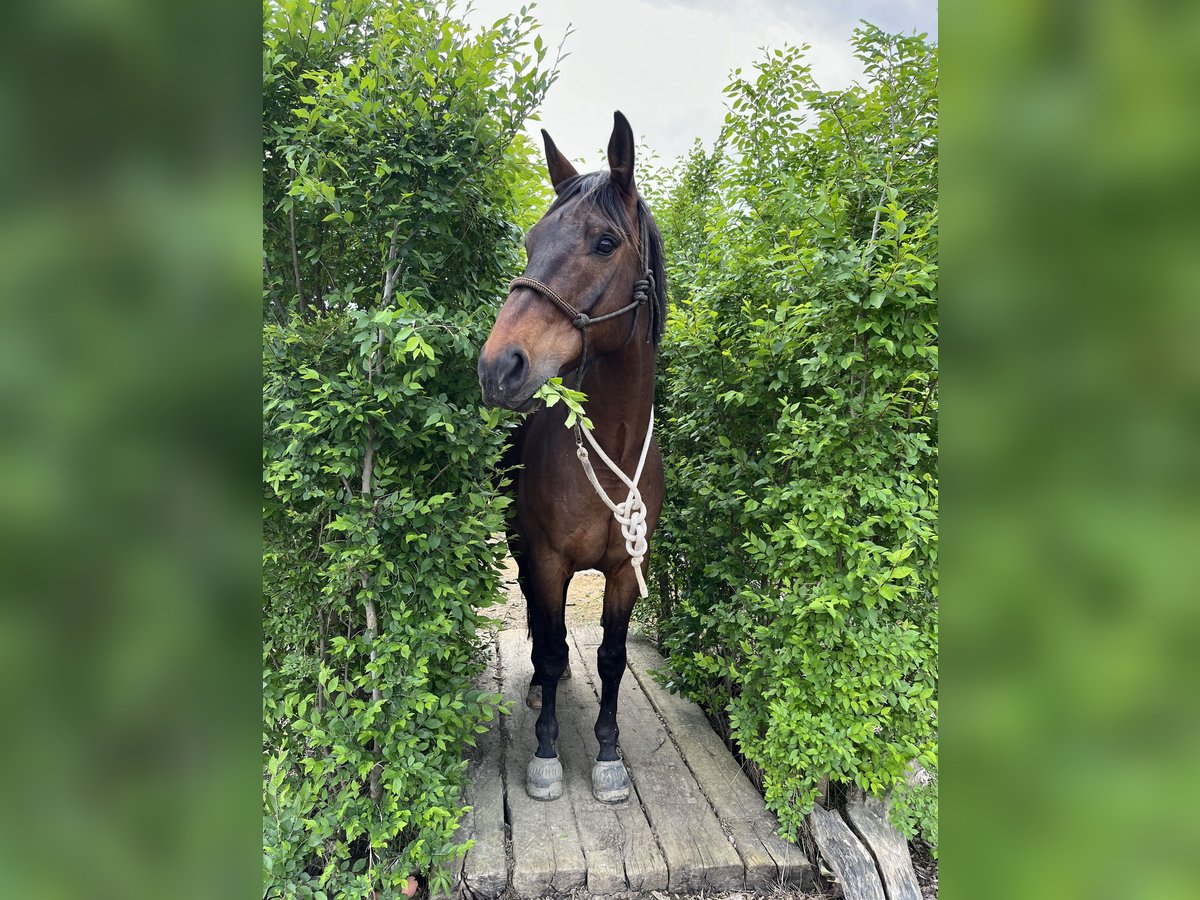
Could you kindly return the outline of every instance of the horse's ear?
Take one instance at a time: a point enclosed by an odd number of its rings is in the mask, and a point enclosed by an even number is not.
[[[554,188],[557,194],[562,183],[578,174],[571,162],[559,151],[547,131],[543,128],[541,132],[544,139],[548,171]]]
[[[620,111],[615,111],[614,116],[614,126],[608,146],[608,160],[613,181],[625,195],[630,196],[634,191],[634,136],[630,124]]]

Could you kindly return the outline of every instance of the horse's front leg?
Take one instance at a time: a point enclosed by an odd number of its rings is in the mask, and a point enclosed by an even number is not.
[[[538,636],[540,626],[534,602],[531,598],[535,596],[531,584],[531,576],[523,576],[519,577],[523,593],[527,601],[527,616],[534,648],[531,653],[531,660],[534,670],[527,692],[526,703],[530,708],[537,709],[542,708],[542,678],[539,668],[543,659],[537,648],[542,644]],[[565,598],[568,594],[570,581],[574,574],[568,574],[562,585],[562,595],[564,599],[564,619],[565,617]],[[572,678],[569,657],[566,666],[559,680]]]
[[[532,659],[535,672],[534,679],[540,686],[541,711],[535,726],[538,743],[537,749],[527,768],[527,792],[533,799],[552,800],[562,794],[562,769],[555,747],[559,731],[556,715],[556,696],[558,682],[569,664],[565,622],[565,586],[569,579],[569,570],[562,560],[541,555],[534,560],[529,586],[532,590],[529,613],[533,643]]]
[[[630,787],[628,774],[617,752],[618,731],[617,716],[619,688],[627,663],[626,643],[631,612],[637,596],[636,576],[630,566],[624,565],[606,576],[602,621],[604,637],[597,651],[597,670],[601,683],[600,712],[594,729],[599,745],[599,752],[592,774],[594,797],[604,802],[614,803],[628,799]]]

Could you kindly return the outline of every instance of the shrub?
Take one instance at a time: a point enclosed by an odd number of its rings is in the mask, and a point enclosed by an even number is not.
[[[853,37],[869,83],[834,92],[819,90],[798,48],[777,49],[744,78],[739,69],[726,90],[730,110],[722,136],[711,153],[698,147],[672,172],[673,186],[659,208],[676,308],[664,346],[659,430],[667,471],[667,507],[656,539],[659,630],[684,693],[726,714],[736,746],[762,771],[766,800],[793,838],[824,776],[877,793],[896,785],[913,757],[936,766],[937,704],[937,50],[918,37],[891,36],[865,25]]]
[[[453,840],[459,819],[464,747],[493,715],[499,698],[471,688],[481,665],[478,608],[497,597],[503,503],[490,484],[502,440],[497,415],[481,414],[474,362],[505,280],[518,265],[513,217],[540,174],[517,132],[550,83],[539,38],[526,56],[533,21],[522,13],[474,35],[432,2],[282,0],[264,5],[264,472],[264,881],[268,896],[395,897],[412,872],[428,874],[433,888],[446,886],[446,864],[466,848]]]
[[[920,835],[929,845],[932,856],[937,860],[938,854],[938,778],[935,770],[926,772],[927,777],[910,783],[907,779],[898,783],[891,796],[891,818],[901,833],[910,840]]]

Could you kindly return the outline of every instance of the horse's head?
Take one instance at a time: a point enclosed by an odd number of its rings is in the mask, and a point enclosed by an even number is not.
[[[570,308],[594,320],[630,304],[635,285],[649,265],[658,283],[646,310],[638,310],[656,340],[661,330],[666,295],[662,282],[661,242],[649,212],[638,196],[634,182],[634,136],[625,117],[617,111],[608,147],[609,171],[579,175],[543,129],[549,176],[558,197],[526,237],[528,263],[523,278],[514,283],[479,357],[478,375],[485,404],[513,409],[528,408],[533,395],[549,378],[569,372],[582,363],[583,331],[574,322]],[[631,335],[631,323],[626,315],[587,326],[587,360],[618,349]],[[644,245],[650,259],[641,259]],[[556,294],[563,306],[549,298]]]

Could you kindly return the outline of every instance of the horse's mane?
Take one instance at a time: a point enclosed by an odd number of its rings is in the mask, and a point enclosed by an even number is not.
[[[572,176],[557,186],[558,195],[549,209],[549,213],[577,199],[589,203],[624,240],[632,240],[632,228],[626,211],[624,199],[618,186],[612,181],[609,173],[601,171]],[[643,261],[654,276],[655,296],[650,313],[650,330],[655,346],[659,343],[665,327],[668,303],[661,233],[647,205],[638,196],[636,212],[639,233],[646,236],[645,244],[648,258]]]

